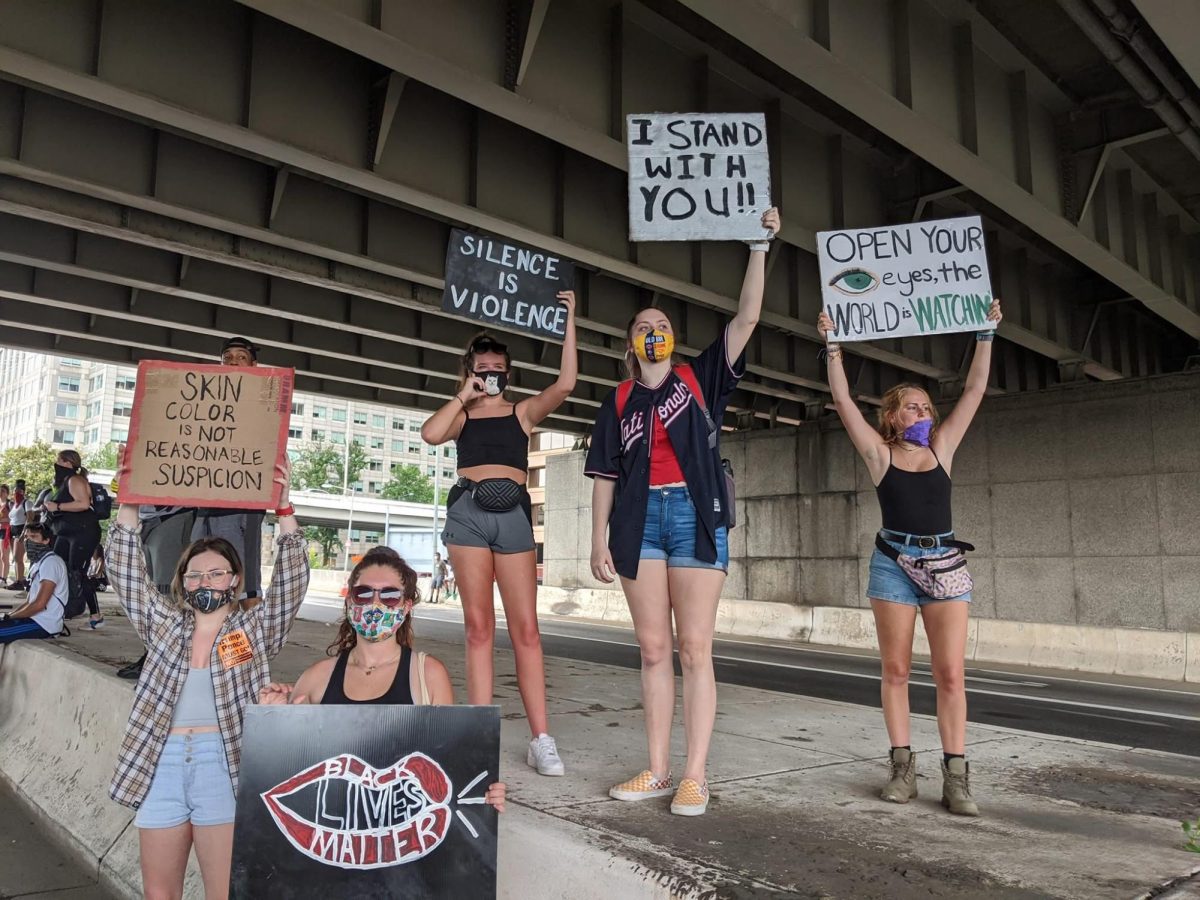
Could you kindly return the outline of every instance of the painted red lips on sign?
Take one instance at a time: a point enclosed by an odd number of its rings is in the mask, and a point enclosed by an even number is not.
[[[446,772],[435,760],[418,751],[405,756],[387,769],[377,769],[352,754],[342,754],[313,765],[260,795],[280,831],[298,851],[319,862],[347,869],[371,869],[410,863],[432,853],[446,838],[451,822],[452,784]],[[483,798],[460,798],[487,774],[483,772],[460,793],[459,803],[483,803]],[[477,834],[460,811],[455,811],[473,836]]]

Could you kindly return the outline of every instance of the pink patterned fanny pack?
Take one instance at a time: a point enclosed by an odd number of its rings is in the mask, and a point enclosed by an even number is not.
[[[973,581],[967,568],[966,552],[976,549],[972,544],[955,540],[943,540],[939,546],[947,548],[948,552],[929,556],[913,556],[899,552],[880,535],[876,535],[876,548],[893,560],[920,591],[937,600],[951,599],[964,595],[973,589]]]

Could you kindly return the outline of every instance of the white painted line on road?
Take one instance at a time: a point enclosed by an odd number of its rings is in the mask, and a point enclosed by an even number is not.
[[[1114,716],[1110,716],[1101,714],[1080,712],[1071,710],[1060,710],[1059,713],[1070,715],[1093,718],[1097,718],[1162,728],[1171,728],[1168,724],[1124,717]]]

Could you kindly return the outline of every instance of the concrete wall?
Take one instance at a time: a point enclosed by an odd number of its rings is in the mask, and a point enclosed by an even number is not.
[[[1200,633],[1200,373],[1119,382],[1091,383],[987,400],[954,461],[954,520],[957,533],[977,546],[969,564],[976,584],[973,612],[977,618],[1071,626]],[[725,435],[722,448],[737,473],[739,526],[732,533],[730,574],[724,595],[732,600],[821,607],[866,608],[867,563],[880,519],[874,488],[836,417],[801,426]],[[549,460],[547,497],[546,584],[569,589],[598,587],[589,572],[591,484],[582,476],[582,452]]]

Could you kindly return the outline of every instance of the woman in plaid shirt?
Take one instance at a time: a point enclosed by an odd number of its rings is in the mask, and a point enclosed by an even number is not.
[[[123,503],[110,533],[106,556],[111,583],[148,650],[110,790],[113,800],[137,810],[144,895],[148,898],[181,898],[188,854],[194,844],[208,900],[227,897],[230,874],[234,815],[244,709],[269,681],[269,662],[282,648],[308,587],[309,567],[306,545],[288,498],[288,470],[285,464],[276,481],[282,486],[277,554],[272,579],[263,601],[248,609],[241,603],[244,568],[238,553],[224,538],[205,538],[188,545],[179,560],[170,597],[159,592],[147,574],[140,542],[138,506]]]

